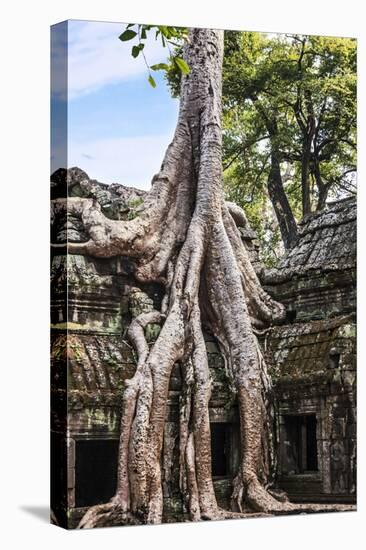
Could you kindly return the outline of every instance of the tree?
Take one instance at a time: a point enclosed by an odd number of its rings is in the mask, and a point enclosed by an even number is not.
[[[137,217],[129,221],[112,220],[105,216],[97,202],[87,198],[69,198],[67,206],[70,212],[81,217],[89,238],[83,243],[68,242],[68,253],[107,258],[123,255],[132,258],[136,266],[134,276],[141,282],[153,281],[161,283],[165,290],[161,310],[142,314],[130,324],[129,337],[139,355],[135,375],[127,384],[123,395],[117,485],[116,493],[110,502],[90,508],[80,523],[80,528],[127,523],[158,523],[162,520],[163,502],[160,465],[170,376],[175,363],[180,362],[184,376],[180,421],[180,450],[181,490],[192,520],[233,517],[232,513],[218,509],[212,482],[210,441],[209,404],[211,385],[202,325],[216,337],[226,361],[227,371],[237,398],[240,420],[241,463],[234,483],[233,502],[239,512],[245,508],[264,512],[293,510],[293,505],[268,491],[272,447],[270,418],[268,411],[271,386],[255,331],[283,318],[285,309],[269,297],[260,285],[237,227],[246,221],[241,209],[224,202],[222,185],[221,82],[224,32],[210,29],[191,29],[184,50],[184,58],[191,71],[182,78],[180,108],[175,135],[167,150],[159,173],[153,177],[152,186]],[[161,323],[160,335],[150,349],[143,330],[149,323]]]
[[[301,162],[301,176],[303,200],[303,214],[310,213],[313,209],[311,197],[311,177],[315,184],[314,189],[315,207],[318,211],[324,207],[330,190],[340,188],[352,192],[353,182],[347,176],[356,171],[356,45],[353,39],[340,39],[328,37],[299,36],[295,35],[293,39],[293,47],[297,46],[298,55],[297,70],[296,100],[293,104],[294,113],[301,135],[301,156],[293,159]]]
[[[257,33],[231,33],[227,40],[224,70],[224,112],[230,112],[233,108],[240,117],[241,112],[252,112],[249,126],[245,125],[241,127],[241,136],[251,136],[254,128],[257,138],[252,144],[257,146],[250,152],[253,159],[264,150],[265,156],[265,162],[260,175],[265,175],[267,191],[276,215],[285,248],[289,248],[297,242],[297,224],[283,185],[281,170],[281,139],[285,135],[286,121],[286,110],[282,101],[288,90],[284,90],[283,78],[278,76],[276,62],[280,56],[284,57],[282,44],[276,39],[269,39],[264,35]],[[234,160],[238,159],[246,145],[247,139],[243,141],[239,139],[239,144],[234,150]],[[232,128],[230,122],[224,126],[228,134],[232,136]],[[229,147],[227,154],[232,155],[233,150]]]
[[[290,44],[293,57],[297,59],[297,67],[294,63],[287,68],[288,80],[295,83],[293,95],[289,94],[288,103],[292,109],[299,129],[298,148],[289,154],[284,151],[284,159],[300,162],[303,216],[314,211],[324,208],[329,192],[333,187],[337,188],[342,181],[346,185],[347,175],[356,171],[355,161],[356,151],[355,139],[356,125],[356,45],[354,40],[325,37],[293,35]],[[334,176],[330,164],[343,172],[340,178]]]
[[[228,171],[226,178],[230,195],[236,186],[240,187],[242,197],[251,194],[251,189],[266,182],[269,197],[274,208],[285,247],[290,248],[297,239],[297,203],[300,198],[302,215],[324,207],[328,196],[353,192],[353,174],[355,169],[356,93],[356,45],[353,39],[292,35],[265,35],[257,33],[229,32],[227,36],[224,63],[224,157]],[[284,182],[284,173],[288,182]]]

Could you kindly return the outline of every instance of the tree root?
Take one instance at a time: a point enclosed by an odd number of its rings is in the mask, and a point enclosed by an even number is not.
[[[118,525],[123,525],[132,524],[130,520],[130,515],[119,506],[115,504],[112,501],[107,503],[94,506],[87,511],[78,524],[77,529],[83,529],[103,527]]]
[[[245,502],[251,509],[258,512],[275,513],[286,513],[293,510],[293,505],[287,500],[279,500],[267,490],[263,486],[255,476],[247,485],[246,490]]]

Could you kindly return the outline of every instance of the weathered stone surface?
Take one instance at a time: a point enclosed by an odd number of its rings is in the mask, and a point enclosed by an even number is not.
[[[356,200],[351,198],[330,204],[325,210],[307,216],[300,225],[299,236],[299,241],[280,262],[276,268],[264,271],[261,275],[263,282],[270,293],[287,306],[289,314],[289,321],[303,321],[317,319],[325,319],[329,317],[355,311],[356,301]]]
[[[328,204],[325,210],[308,215],[300,224],[299,233],[299,240],[296,246],[291,249],[276,268],[267,271],[264,275],[264,281],[269,283],[282,281],[290,279],[296,274],[303,274],[311,270],[319,269],[323,272],[330,270],[342,271],[348,267],[354,268],[356,256],[356,220],[357,214],[356,201],[353,197]]]
[[[280,486],[288,491],[292,499],[332,502],[343,502],[354,499],[356,487],[356,446],[355,393],[356,376],[355,309],[355,202],[351,200],[330,205],[326,211],[307,218],[301,226],[299,243],[275,270],[264,272],[258,258],[258,245],[255,234],[248,228],[240,228],[242,238],[250,253],[255,267],[276,299],[286,304],[289,314],[286,324],[271,330],[260,340],[274,381],[277,432],[278,478]],[[121,401],[125,380],[133,376],[136,366],[136,357],[127,339],[127,331],[132,319],[141,313],[161,308],[162,288],[158,285],[141,285],[134,278],[134,264],[124,257],[108,260],[75,255],[67,257],[57,248],[52,261],[52,428],[70,441],[101,439],[118,439]],[[117,219],[131,219],[142,205],[144,193],[115,184],[108,186],[89,179],[85,173],[76,168],[68,171],[59,171],[53,176],[52,195],[55,203],[68,195],[97,199],[107,216]],[[164,440],[163,467],[164,521],[180,521],[187,515],[179,493],[179,401],[182,384],[180,365],[176,365],[172,371]],[[318,470],[294,475],[284,474],[283,467],[286,448],[285,420],[290,415],[315,415]],[[211,423],[226,423],[234,428],[238,421],[236,402],[219,348],[211,335],[205,334],[212,384],[212,393],[209,413]],[[55,221],[52,236],[54,243],[86,240],[80,218],[65,218],[63,206],[54,206]],[[76,523],[86,509],[75,509],[75,452],[69,455],[69,485],[67,489],[70,523]],[[223,507],[229,507],[233,472],[224,479],[213,480],[218,500]],[[147,340],[151,346],[160,333],[160,325],[150,324],[145,330]],[[228,449],[234,458],[239,446],[232,440]]]
[[[131,215],[131,210],[135,210],[142,204],[146,191],[130,187],[115,183],[109,185],[90,179],[88,175],[76,166],[67,170],[61,168],[51,175],[51,199],[56,200],[61,198],[72,197],[91,198],[97,200],[105,214],[112,219],[130,219]]]
[[[280,263],[278,267],[263,274],[263,279],[272,295],[288,307],[288,325],[274,328],[267,333],[263,342],[274,383],[279,449],[278,473],[279,483],[288,493],[293,500],[310,500],[328,502],[345,502],[355,500],[356,483],[355,437],[356,429],[355,411],[356,403],[356,327],[355,323],[356,277],[356,203],[353,198],[330,204],[324,211],[308,216],[301,224],[299,242]],[[286,425],[289,421],[309,417],[316,423],[316,434],[312,434],[317,456],[317,468],[312,471],[288,473],[291,451],[298,469],[301,461],[295,454],[302,448],[305,453],[308,443],[296,441]],[[305,428],[304,437],[310,437]]]

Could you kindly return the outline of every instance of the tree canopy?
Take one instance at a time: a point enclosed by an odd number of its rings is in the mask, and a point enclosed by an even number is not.
[[[226,191],[230,198],[245,208],[264,245],[266,260],[270,263],[275,261],[280,239],[281,217],[286,206],[285,202],[276,210],[283,189],[289,206],[285,226],[311,212],[324,207],[327,199],[340,197],[355,192],[356,150],[356,41],[348,38],[294,35],[267,35],[249,32],[226,32],[223,80],[224,174]],[[277,217],[276,220],[268,203],[269,195]],[[276,191],[271,193],[271,182],[275,178]],[[286,231],[281,231],[286,246]]]

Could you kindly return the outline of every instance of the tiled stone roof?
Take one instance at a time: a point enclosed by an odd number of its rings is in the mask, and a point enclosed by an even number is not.
[[[356,199],[348,198],[327,205],[325,209],[307,216],[299,225],[299,241],[280,262],[276,268],[267,271],[263,277],[265,283],[273,283],[285,281],[297,274],[301,275],[313,270],[341,270],[355,267],[356,259],[356,222],[357,216]]]
[[[328,320],[314,321],[283,326],[273,328],[265,345],[267,358],[273,379],[282,383],[287,381],[291,384],[321,381],[334,381],[334,377],[343,375],[343,382],[353,385],[355,374],[355,365],[356,359],[355,350],[356,326],[353,314]]]

